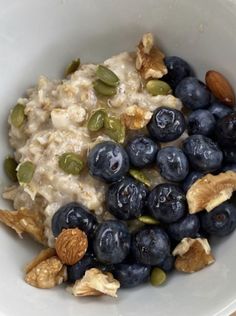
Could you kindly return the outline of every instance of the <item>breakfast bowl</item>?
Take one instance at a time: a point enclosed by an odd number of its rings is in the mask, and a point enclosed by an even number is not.
[[[143,34],[151,32],[161,49],[167,55],[176,55],[188,61],[199,78],[203,81],[207,70],[214,69],[224,74],[234,88],[236,81],[234,66],[236,46],[234,31],[236,25],[236,2],[231,0],[223,1],[193,1],[181,0],[111,1],[50,0],[46,1],[14,0],[6,1],[0,0],[1,8],[0,28],[1,32],[0,40],[1,46],[0,62],[2,75],[0,96],[1,108],[1,164],[11,150],[8,141],[8,119],[9,111],[28,88],[34,86],[42,74],[51,79],[62,78],[65,65],[79,56],[83,63],[100,62],[123,51],[134,51]],[[75,315],[79,313],[83,315],[120,315],[124,316],[152,314],[165,315],[207,315],[229,315],[236,310],[236,301],[235,286],[236,278],[235,271],[236,259],[233,252],[235,236],[235,232],[221,240],[213,239],[211,244],[216,262],[195,274],[176,273],[171,274],[166,283],[159,287],[153,287],[147,284],[133,289],[123,289],[119,291],[118,298],[102,297],[74,297],[65,291],[64,284],[51,290],[33,288],[24,282],[24,267],[42,248],[26,236],[21,240],[13,232],[1,225],[0,229],[1,251],[0,316],[31,315]],[[10,184],[1,167],[1,192]],[[12,205],[1,198],[1,209],[12,209]]]

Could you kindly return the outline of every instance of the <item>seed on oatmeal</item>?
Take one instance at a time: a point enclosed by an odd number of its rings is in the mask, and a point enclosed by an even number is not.
[[[72,152],[62,154],[59,158],[59,166],[62,170],[68,174],[77,175],[80,173],[84,166],[84,164],[80,157],[76,154]]]
[[[109,86],[100,80],[99,79],[97,80],[93,83],[94,90],[95,90],[97,94],[104,96],[113,96],[115,95],[117,91],[116,87]]]
[[[163,284],[166,280],[166,273],[161,269],[157,267],[156,267],[152,270],[151,275],[151,276],[150,280],[152,285],[154,286],[158,286]]]
[[[161,223],[152,217],[147,215],[142,215],[144,216],[140,216],[138,219],[139,221],[145,224],[152,225],[159,225],[157,224]]]
[[[151,184],[149,180],[143,172],[139,170],[135,169],[130,169],[129,172],[132,177],[139,181],[143,183],[147,186],[150,187]]]
[[[146,85],[146,88],[149,93],[154,96],[161,95],[167,95],[171,93],[171,88],[166,82],[159,80],[149,80]]]
[[[25,118],[24,110],[25,106],[22,104],[18,103],[13,109],[10,116],[11,122],[14,127],[19,128],[23,125]]]
[[[100,109],[92,113],[92,114],[89,119],[88,122],[87,126],[89,130],[90,131],[94,132],[100,130],[104,125],[104,121],[107,114],[105,110],[104,109]]]
[[[111,116],[107,116],[104,121],[105,133],[111,138],[115,141],[119,143],[123,143],[125,138],[125,126],[123,122],[118,118]]]
[[[97,69],[96,74],[98,78],[99,79],[104,83],[108,85],[109,86],[113,87],[117,87],[118,86],[120,81],[119,79],[114,72],[113,72],[108,68],[102,65],[99,65]]]
[[[76,58],[78,59],[73,60],[67,67],[65,71],[65,76],[66,76],[70,75],[76,71],[77,71],[80,66],[80,58]]]
[[[21,163],[18,168],[17,171],[17,178],[20,184],[25,184],[29,183],[32,179],[35,171],[35,165],[30,161],[26,161],[22,163]]]
[[[16,160],[12,157],[7,157],[4,162],[4,170],[9,179],[13,181],[14,182],[18,181],[17,180],[17,171],[16,173],[17,164]]]

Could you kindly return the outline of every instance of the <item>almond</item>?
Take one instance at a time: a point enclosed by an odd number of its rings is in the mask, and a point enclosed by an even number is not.
[[[220,101],[229,106],[234,106],[235,102],[235,95],[232,87],[226,78],[220,73],[216,71],[212,70],[211,70],[206,73],[205,79],[207,87],[210,89],[214,96],[220,100]]]
[[[68,265],[72,265],[76,263],[80,260],[81,260],[85,253],[86,253],[88,246],[88,240],[86,234],[78,228],[73,228],[75,229],[64,229],[59,235],[56,240],[55,246],[56,250],[58,256],[62,262],[63,263]]]

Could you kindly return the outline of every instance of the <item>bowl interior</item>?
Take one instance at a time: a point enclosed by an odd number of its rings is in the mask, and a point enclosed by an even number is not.
[[[231,0],[200,1],[180,0],[131,0],[121,1],[103,0],[99,1],[91,0],[49,0],[45,1],[35,0],[8,1],[0,0],[1,9],[0,16],[0,67],[1,71],[0,108],[1,121],[0,130],[0,155],[1,163],[10,150],[7,140],[7,116],[10,108],[29,86],[34,85],[40,74],[45,74],[50,78],[60,78],[65,65],[73,58],[79,56],[83,62],[101,61],[119,52],[133,50],[141,35],[148,31],[153,32],[163,50],[168,54],[181,56],[192,64],[200,78],[204,78],[205,72],[210,69],[216,69],[223,72],[232,83],[236,84],[235,67],[236,43],[234,31],[236,27],[236,2]],[[0,225],[1,252],[0,316],[26,315],[48,316],[54,313],[58,316],[71,315],[108,315],[139,316],[148,314],[171,315],[227,315],[236,308],[235,293],[236,273],[235,275],[236,258],[233,253],[236,234],[216,243],[213,250],[216,258],[216,263],[203,271],[192,275],[174,274],[163,287],[157,288],[146,286],[137,289],[120,291],[118,299],[114,300],[106,297],[89,299],[76,299],[60,288],[52,290],[36,290],[23,282],[23,267],[37,252],[39,247],[27,239],[23,240],[17,239],[14,234]],[[0,167],[0,182],[1,190],[8,183]],[[11,207],[7,203],[1,200],[1,207]]]

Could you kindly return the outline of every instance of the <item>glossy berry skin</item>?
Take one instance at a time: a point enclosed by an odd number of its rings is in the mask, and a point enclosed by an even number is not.
[[[209,106],[210,102],[211,95],[205,84],[194,77],[187,77],[182,80],[177,86],[175,90],[175,96],[180,99],[185,106],[192,110],[195,110],[205,108]]]
[[[196,181],[204,176],[204,173],[202,172],[196,171],[192,171],[184,180],[182,186],[184,192],[186,193],[188,190]]]
[[[112,184],[109,187],[107,195],[107,208],[111,214],[112,214],[117,218],[123,220],[135,219],[141,216],[143,212],[143,210],[148,192],[146,188],[142,183],[135,180],[129,177],[125,177],[119,181]]]
[[[199,109],[199,110],[194,111],[189,115],[188,122],[188,131],[189,135],[198,134],[209,136],[213,134],[215,128],[216,122],[216,121],[214,117],[211,113],[210,111],[206,110]]]
[[[88,165],[89,171],[91,175],[99,178],[105,181],[110,182],[116,181],[126,174],[129,169],[129,160],[128,156],[126,152],[121,145],[111,141],[105,141],[94,146],[90,152],[88,158]]]
[[[185,119],[181,111],[166,107],[160,107],[154,111],[153,115],[149,123],[148,122],[147,128],[151,136],[158,141],[163,142],[167,142],[175,140],[180,137],[183,133],[186,127]]]
[[[85,232],[88,237],[92,237],[97,226],[97,219],[86,207],[79,203],[75,202],[71,202],[59,208],[57,212],[53,215],[52,222],[52,230],[55,237],[59,235],[63,229],[72,228],[78,228]]]
[[[159,149],[159,146],[152,139],[148,137],[143,135],[133,137],[131,140],[129,140],[126,147],[126,151],[128,154],[130,161],[132,165],[138,168],[142,168],[147,166],[151,164],[155,161],[156,155]]]
[[[214,117],[216,121],[217,120],[220,119],[231,113],[233,110],[229,107],[218,101],[214,101],[210,106],[208,109]]]
[[[68,280],[69,283],[73,283],[77,280],[81,279],[84,275],[86,271],[87,270],[95,266],[95,258],[93,254],[88,254],[86,253],[84,257],[78,262],[75,264],[71,266],[67,266],[67,270]]]
[[[169,254],[158,266],[160,268],[166,272],[169,272],[173,270],[174,268],[175,257],[170,254]]]
[[[195,238],[199,230],[200,226],[200,222],[198,216],[194,214],[192,215],[189,214],[185,217],[180,219],[178,222],[170,224],[168,228],[168,233],[171,238],[177,241],[181,241],[183,238],[188,237]]]
[[[229,171],[233,171],[236,172],[236,164],[226,164],[222,169],[223,172]]]
[[[176,221],[181,218],[184,214],[186,210],[186,199],[185,195],[181,189],[177,185],[168,183],[164,183],[156,186],[150,193],[148,197],[147,205],[150,213],[153,217],[160,221],[164,223],[171,223]]]
[[[218,120],[216,127],[216,133],[218,142],[223,146],[236,147],[236,110],[228,115]]]
[[[168,74],[163,77],[163,80],[167,82],[174,90],[180,81],[187,77],[191,75],[192,71],[189,65],[186,61],[179,57],[175,56],[169,56],[164,59],[164,61],[168,70]]]
[[[100,223],[96,231],[93,243],[93,247],[96,257],[100,262],[108,264],[112,264],[121,263],[125,259],[129,252],[130,248],[131,237],[129,232],[125,224],[119,221],[115,220],[110,220]]]
[[[207,232],[207,233],[221,237],[225,236],[231,233],[236,227],[236,206],[228,202],[225,202],[220,205],[212,210],[212,211],[208,213],[208,212],[201,213],[201,218],[200,216],[202,228]]]
[[[150,277],[151,266],[141,264],[133,263],[134,264],[126,263],[121,263],[116,265],[114,270],[113,273],[114,278],[118,280],[119,281],[122,288],[130,288],[135,287],[148,281]]]
[[[147,265],[159,265],[170,252],[170,242],[168,236],[162,228],[156,227],[148,227],[140,230],[133,236],[131,248],[132,253],[137,262]]]
[[[228,147],[223,149],[224,157],[224,162],[232,164],[236,163],[236,147]]]
[[[190,163],[194,169],[199,171],[206,172],[211,172],[219,169],[221,166],[223,158],[223,154],[216,142],[205,136],[201,135],[192,135],[186,139],[183,143],[183,151],[187,156]]]
[[[178,148],[173,146],[169,146],[169,147],[162,148],[158,153],[156,161],[157,165],[160,170],[160,174],[166,179],[170,181],[179,182],[183,180],[187,175],[189,171],[189,164],[188,160],[186,156],[181,149]]]

